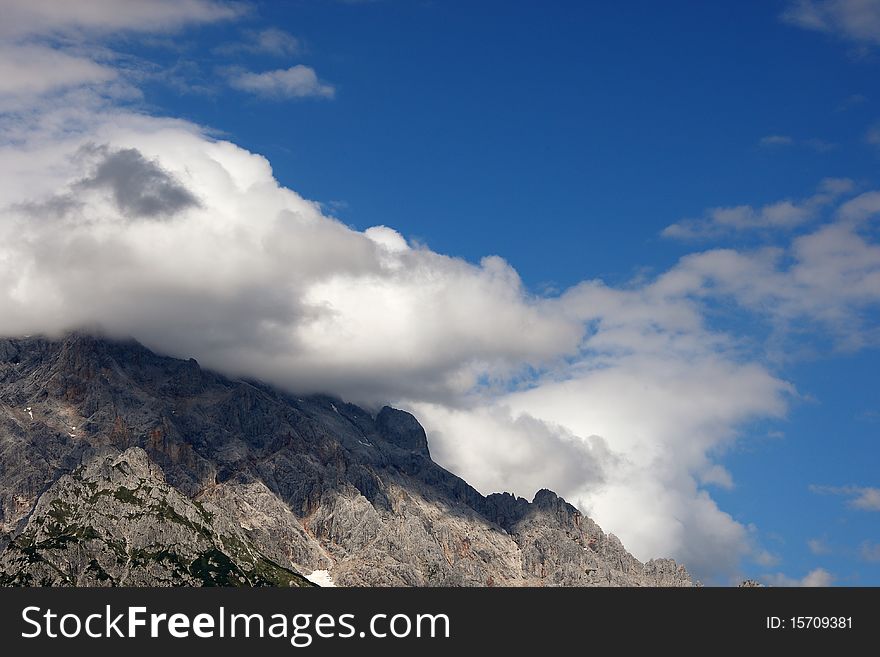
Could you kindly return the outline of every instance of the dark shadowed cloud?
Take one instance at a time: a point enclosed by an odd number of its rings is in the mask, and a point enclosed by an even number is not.
[[[95,147],[96,152],[101,153],[102,157],[93,174],[79,183],[81,187],[87,189],[104,189],[110,191],[119,210],[126,216],[152,218],[171,216],[189,207],[197,207],[199,203],[195,196],[157,163],[146,159],[138,150],[131,148],[111,151],[105,147]]]

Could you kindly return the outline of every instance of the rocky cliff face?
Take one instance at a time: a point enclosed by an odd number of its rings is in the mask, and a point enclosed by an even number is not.
[[[506,494],[484,496],[431,460],[424,430],[410,414],[386,407],[377,414],[326,396],[294,397],[255,382],[234,381],[201,369],[196,362],[159,357],[135,342],[118,342],[78,334],[56,341],[39,338],[0,340],[0,583],[64,585],[307,585],[299,574],[325,570],[337,585],[562,585],[691,586],[686,570],[667,559],[641,564],[613,537],[550,491],[539,491],[532,502]]]
[[[265,557],[220,507],[188,499],[166,483],[160,469],[152,463],[142,449],[133,447],[120,454],[113,450],[100,450],[90,462],[59,478],[39,499],[23,531],[15,537],[0,559],[0,585],[143,586],[155,585],[312,586],[305,578]]]

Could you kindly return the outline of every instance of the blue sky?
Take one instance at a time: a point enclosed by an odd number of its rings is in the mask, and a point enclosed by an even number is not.
[[[632,1],[628,3],[347,1],[302,0],[218,6],[229,14],[163,18],[154,29],[100,24],[21,32],[53,51],[86,55],[112,70],[128,91],[98,89],[101,110],[184,119],[211,139],[227,140],[268,160],[278,184],[296,191],[357,232],[379,225],[392,227],[412,246],[464,259],[478,269],[486,255],[500,255],[521,277],[524,295],[567,317],[579,302],[592,308],[608,294],[647,313],[663,312],[652,338],[697,340],[702,347],[672,358],[628,341],[628,318],[578,309],[579,321],[615,326],[613,349],[587,338],[549,358],[547,345],[522,347],[527,374],[510,365],[481,372],[454,404],[449,392],[408,394],[387,382],[387,397],[425,416],[445,464],[480,485],[478,460],[497,454],[489,445],[468,452],[452,434],[487,428],[485,416],[465,417],[461,409],[482,399],[513,414],[498,431],[498,444],[520,439],[516,413],[537,419],[550,433],[547,462],[563,434],[586,439],[596,431],[615,452],[617,427],[624,461],[644,438],[629,422],[640,406],[622,406],[615,417],[577,415],[579,396],[550,392],[559,381],[616,386],[625,397],[646,371],[665,394],[687,395],[690,366],[703,377],[717,365],[731,374],[730,396],[766,385],[766,399],[693,420],[694,430],[713,434],[675,481],[691,510],[705,492],[734,523],[723,525],[743,547],[717,568],[700,560],[695,568],[710,584],[748,576],[775,584],[880,585],[878,329],[880,270],[874,251],[862,256],[845,250],[876,247],[880,146],[880,61],[880,3],[869,0],[713,3]],[[630,480],[609,475],[605,490],[579,486],[567,470],[557,476],[578,504],[638,547],[638,504],[622,492]],[[697,510],[685,519],[671,501],[665,519],[684,528],[658,547],[686,559],[714,528]],[[704,278],[681,297],[660,299],[651,284],[687,274]],[[872,204],[866,218],[826,236],[855,198]],[[484,485],[530,486],[529,463],[524,461]],[[862,291],[844,304],[819,282],[837,277]],[[691,451],[687,438],[663,434],[650,449]],[[746,258],[742,276],[719,266],[723,248]],[[146,340],[181,352],[187,343],[149,332]],[[243,369],[213,352],[198,356],[221,369]],[[696,313],[700,327],[675,327],[679,310]],[[581,300],[570,292],[584,281],[602,281]],[[593,372],[618,370],[634,378],[589,379]],[[772,247],[779,252],[766,277],[760,267]],[[619,529],[613,527],[617,505],[628,506]],[[803,276],[789,276],[808,256],[813,258]],[[171,171],[175,165],[158,151],[151,155]],[[705,476],[708,461],[728,473]],[[270,75],[297,68],[295,80]],[[269,369],[257,373],[285,383]],[[697,267],[693,254],[708,254]]]
[[[390,2],[368,3],[297,2],[261,4],[251,20],[255,27],[277,25],[304,40],[308,53],[295,59],[315,68],[338,89],[331,103],[268,103],[228,93],[179,97],[178,90],[156,86],[148,96],[163,107],[233,134],[238,142],[269,157],[280,181],[317,200],[347,202],[338,215],[359,228],[383,221],[425,241],[438,250],[477,259],[488,253],[502,253],[531,285],[569,285],[590,276],[627,277],[644,266],[668,267],[686,250],[657,238],[664,226],[713,206],[766,202],[809,194],[822,177],[869,175],[876,170],[876,151],[863,142],[866,127],[878,114],[877,99],[869,100],[877,72],[873,56],[853,60],[844,44],[778,21],[782,3],[748,2],[726,7],[707,2],[627,3],[625,8],[588,3],[470,2]],[[207,28],[183,53],[155,51],[143,53],[160,62],[199,61],[207,78],[229,59],[204,53],[222,39],[236,40],[240,25]],[[760,138],[777,134],[838,144],[834,150],[819,153],[810,148],[760,148]],[[271,68],[284,63],[274,56],[241,57],[243,66]],[[857,94],[868,99],[841,110]],[[615,248],[584,248],[610,242]]]

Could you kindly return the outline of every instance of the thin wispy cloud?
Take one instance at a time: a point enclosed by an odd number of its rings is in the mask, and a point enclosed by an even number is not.
[[[817,138],[809,138],[802,141],[804,145],[813,150],[820,153],[825,153],[833,151],[837,149],[839,145],[833,142]]]
[[[759,144],[764,147],[787,146],[793,145],[795,141],[791,136],[774,134],[763,137],[760,139]]]
[[[880,512],[880,488],[852,486],[839,486],[811,485],[810,490],[816,494],[831,495],[837,495],[847,497],[847,506],[854,509],[872,512]]]
[[[798,146],[802,146],[820,153],[826,153],[836,149],[838,144],[817,138],[796,139],[787,135],[769,135],[759,139],[759,145],[763,148],[776,148]]]
[[[753,555],[752,560],[758,565],[764,568],[770,568],[778,566],[781,561],[779,555],[774,554],[766,550],[760,550],[755,554]]]
[[[880,44],[880,0],[793,0],[783,12],[782,19],[789,24],[806,29],[826,33],[855,43],[876,45]]]
[[[864,541],[859,548],[859,554],[861,559],[867,562],[874,563],[880,562],[880,543],[869,541]]]
[[[830,178],[822,181],[815,194],[805,199],[799,200],[786,199],[758,207],[746,205],[710,208],[702,219],[686,219],[667,226],[661,233],[663,237],[687,240],[698,240],[711,239],[740,232],[767,230],[790,230],[816,218],[820,210],[854,188],[852,181],[845,179]]]
[[[865,136],[865,140],[870,144],[876,146],[880,146],[880,122],[876,122],[871,126],[868,129]]]
[[[828,555],[832,553],[832,550],[828,543],[826,538],[823,537],[819,538],[812,538],[807,541],[807,545],[810,552],[814,555],[819,556]]]
[[[279,57],[300,55],[304,49],[300,40],[286,31],[274,27],[260,30],[249,30],[244,32],[240,41],[224,44],[213,49],[216,54],[229,55],[249,54],[254,55],[269,55]]]
[[[846,98],[837,106],[836,111],[840,112],[844,112],[863,105],[868,102],[868,98],[862,94],[852,94]]]

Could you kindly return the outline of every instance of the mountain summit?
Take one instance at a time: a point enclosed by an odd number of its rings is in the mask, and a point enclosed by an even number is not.
[[[230,379],[202,369],[196,362],[158,356],[136,342],[73,334],[59,340],[40,338],[0,339],[0,583],[10,585],[311,585],[311,580],[343,586],[480,586],[505,585],[622,586],[693,586],[686,569],[665,558],[641,564],[612,536],[548,489],[539,491],[531,502],[505,493],[485,496],[431,460],[426,434],[413,415],[387,406],[376,414],[326,395],[296,397],[257,382]]]

